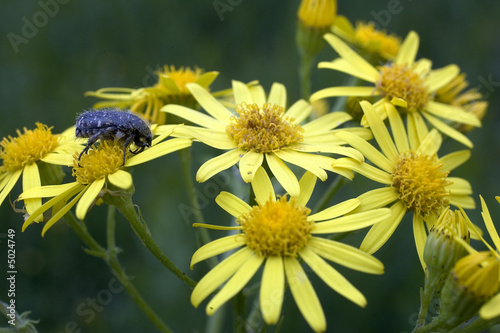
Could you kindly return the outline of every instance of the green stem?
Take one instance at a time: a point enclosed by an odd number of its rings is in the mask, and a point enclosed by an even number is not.
[[[234,316],[234,326],[235,324],[234,331],[237,332],[246,332],[246,297],[242,291],[241,291],[233,297],[232,301]]]
[[[344,177],[340,176],[341,175],[336,175],[336,177],[333,182],[330,183],[330,187],[326,190],[316,205],[313,210],[313,212],[319,212],[325,209],[329,203],[330,201],[337,192],[343,185],[345,181]]]
[[[417,329],[425,324],[425,322],[430,304],[433,299],[436,289],[438,290],[441,289],[439,281],[443,279],[443,274],[438,274],[431,270],[431,272],[427,271],[423,290],[421,287],[420,294],[421,301],[420,308],[417,323],[414,329]]]
[[[301,86],[302,99],[309,100],[311,93],[311,76],[312,68],[314,61],[315,57],[304,52],[301,56],[301,61],[299,69],[299,74]]]
[[[114,236],[115,230],[114,207],[109,205],[107,224],[107,241],[108,249],[103,248],[89,233],[84,223],[77,220],[73,214],[69,212],[65,215],[65,219],[70,226],[87,247],[86,252],[102,259],[110,266],[112,273],[119,281],[135,303],[148,318],[161,332],[168,333],[172,331],[147,304],[125,273],[117,257],[119,250],[115,245]]]
[[[183,149],[178,152],[182,166],[182,171],[186,186],[187,186],[187,193],[189,197],[189,201],[192,206],[196,223],[205,223],[201,208],[199,204],[198,196],[197,196],[193,179],[191,171],[192,155],[191,149]],[[199,237],[199,246],[210,243],[211,239],[207,229],[203,228],[196,228],[196,232]],[[207,262],[210,268],[215,267],[218,263],[217,257],[212,257],[207,260]]]
[[[448,331],[448,333],[478,333],[483,332],[495,325],[500,324],[500,317],[497,317],[491,320],[485,320],[479,317],[477,317],[469,321],[464,325],[460,325],[451,330]]]
[[[153,239],[150,231],[144,220],[138,215],[130,195],[125,194],[112,201],[113,203],[129,222],[131,226],[145,247],[168,269],[175,275],[193,289],[196,284],[196,282],[190,278],[175,265],[162,251]]]

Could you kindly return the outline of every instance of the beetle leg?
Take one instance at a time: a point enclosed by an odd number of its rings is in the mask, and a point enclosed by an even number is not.
[[[124,166],[126,157],[126,152],[130,145],[133,138],[133,137],[131,134],[126,140],[124,146],[124,151],[123,162],[122,166]],[[133,154],[132,150],[128,149],[132,152]]]

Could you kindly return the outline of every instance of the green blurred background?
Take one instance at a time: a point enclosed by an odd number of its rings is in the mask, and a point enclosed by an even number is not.
[[[244,81],[259,80],[267,90],[275,80],[286,84],[290,103],[300,98],[297,69],[299,59],[295,45],[296,11],[300,1],[222,0],[231,9],[221,13],[215,9],[216,1],[71,1],[67,0],[9,1],[0,1],[0,30],[3,37],[0,47],[0,137],[16,134],[15,129],[33,128],[36,121],[53,126],[56,134],[73,125],[76,115],[96,101],[83,96],[83,92],[104,87],[137,87],[154,84],[153,71],[165,64],[180,66],[196,66],[221,73],[212,87],[217,90],[229,87],[232,79]],[[6,249],[5,234],[9,228],[15,229],[17,262],[16,301],[18,311],[32,311],[31,318],[40,319],[39,332],[152,332],[156,331],[124,291],[120,291],[108,268],[102,261],[83,252],[81,242],[64,222],[59,222],[41,239],[41,225],[34,225],[21,234],[22,216],[14,213],[7,200],[0,208],[0,300],[6,301]],[[500,229],[500,207],[493,198],[498,194],[499,119],[497,112],[500,103],[500,2],[496,1],[364,1],[339,1],[338,12],[353,20],[376,20],[386,29],[403,37],[412,29],[419,33],[421,42],[418,57],[431,58],[436,68],[455,62],[467,74],[471,87],[477,87],[488,99],[490,106],[482,128],[470,134],[475,145],[468,163],[455,171],[454,175],[466,178],[472,183],[477,200],[479,193],[485,197]],[[411,332],[419,305],[419,288],[424,279],[414,248],[410,220],[405,218],[394,237],[375,255],[386,264],[386,275],[371,276],[339,268],[368,298],[368,307],[360,309],[328,288],[314,274],[310,275],[327,317],[329,332]],[[189,270],[190,257],[197,247],[192,216],[180,213],[190,207],[181,177],[177,176],[180,165],[177,153],[134,168],[133,173],[136,189],[133,201],[139,205],[158,243],[177,265],[195,279],[201,278],[208,268],[205,263],[196,264],[194,271]],[[146,299],[175,332],[204,332],[206,323],[205,302],[196,310],[189,302],[190,290],[157,262],[142,246],[125,220],[118,216],[117,244],[125,250],[120,256],[124,267]],[[213,203],[215,196],[229,185],[230,171],[203,184],[197,184],[207,222],[227,224],[230,217]],[[285,321],[282,331],[310,331],[288,292],[284,307]],[[87,225],[98,240],[105,242],[104,218],[106,207],[95,207],[87,217]],[[341,82],[344,78],[329,70],[314,70],[313,91]],[[200,164],[215,152],[195,143],[194,173]],[[360,194],[365,185],[374,186],[360,179],[334,199]],[[328,46],[319,56],[317,60],[330,60],[337,56]],[[11,32],[26,39],[14,46],[8,37]],[[470,217],[481,226],[480,211],[470,211]],[[234,325],[226,318],[225,331],[232,332]],[[21,191],[17,185],[10,199],[14,200]],[[352,237],[348,242],[359,246],[360,238]],[[35,30],[28,30],[28,22],[39,24]],[[90,304],[92,298],[101,302],[94,309]],[[230,304],[222,309],[230,319]],[[389,8],[398,8],[397,13],[387,15]],[[254,300],[251,296],[248,306],[250,311]],[[317,192],[328,185],[320,184]]]

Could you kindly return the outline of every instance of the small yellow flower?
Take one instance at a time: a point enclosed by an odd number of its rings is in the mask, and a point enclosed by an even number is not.
[[[297,14],[298,18],[302,24],[306,27],[310,29],[321,29],[328,28],[334,23],[336,15],[337,9],[337,4],[336,0],[302,0]]]
[[[25,191],[41,185],[40,171],[37,162],[42,162],[55,165],[67,165],[68,161],[68,152],[83,148],[74,142],[74,130],[70,129],[61,134],[52,134],[51,128],[40,123],[36,123],[37,128],[32,130],[24,129],[24,133],[17,130],[18,137],[12,137],[4,138],[0,144],[0,159],[4,162],[0,168],[0,204],[3,202],[21,176],[23,174],[23,190]],[[32,199],[25,201],[26,209],[29,215],[41,206],[41,199]]]
[[[221,230],[237,230],[238,234],[224,237],[206,244],[195,252],[191,261],[191,267],[198,262],[234,249],[240,249],[215,267],[202,278],[192,292],[191,302],[196,307],[220,286],[225,284],[208,303],[206,309],[207,315],[211,315],[245,286],[263,264],[264,265],[259,298],[262,315],[267,324],[276,324],[280,318],[286,282],[299,309],[308,323],[315,332],[322,332],[326,330],[326,320],[319,300],[301,264],[302,260],[331,288],[357,305],[364,307],[366,303],[365,297],[335,269],[327,263],[325,259],[365,273],[383,274],[383,265],[377,259],[354,247],[316,235],[356,230],[381,221],[389,217],[389,209],[377,209],[355,214],[349,213],[360,204],[358,198],[345,201],[315,214],[310,214],[310,209],[305,206],[312,194],[317,178],[307,171],[300,181],[300,196],[285,196],[277,198],[270,180],[263,168],[259,168],[252,183],[258,205],[252,207],[228,192],[222,192],[215,200],[225,210],[236,218],[239,226],[229,227],[201,224],[193,224],[197,226]]]
[[[434,98],[435,93],[455,78],[459,72],[459,68],[455,64],[431,71],[432,62],[427,59],[415,60],[419,44],[419,36],[412,30],[404,40],[394,61],[376,68],[359,55],[334,34],[326,34],[325,39],[338,53],[341,57],[329,62],[321,62],[317,67],[331,69],[343,72],[370,83],[368,86],[338,87],[331,87],[318,91],[311,96],[311,101],[336,96],[359,96],[364,97],[373,96],[379,98],[373,105],[380,115],[386,119],[385,104],[391,104],[397,106],[399,111],[407,116],[408,122],[419,128],[418,135],[419,140],[423,139],[429,131],[427,123],[441,132],[459,142],[471,148],[474,144],[465,136],[447,123],[453,122],[478,127],[482,125],[478,118],[461,107],[439,102]]]
[[[171,130],[154,139],[151,147],[144,151],[126,159],[123,166],[123,143],[113,141],[102,141],[98,146],[91,149],[78,160],[79,153],[82,147],[77,152],[73,151],[72,155],[73,175],[75,182],[59,185],[35,187],[26,190],[17,198],[26,202],[33,199],[52,198],[30,214],[30,216],[25,222],[22,229],[23,231],[46,211],[52,207],[52,216],[45,225],[42,231],[42,237],[48,229],[69,211],[76,204],[76,218],[83,220],[91,207],[104,189],[110,184],[125,190],[129,189],[133,184],[132,174],[122,169],[140,164],[178,150],[191,146],[192,139],[177,138],[160,142],[173,132],[173,126]]]
[[[185,119],[203,127],[184,126],[175,133],[185,133],[210,146],[229,151],[204,163],[197,172],[196,178],[198,182],[203,182],[218,173],[231,167],[239,162],[239,170],[244,182],[251,182],[257,169],[266,161],[273,174],[287,192],[294,196],[298,196],[299,186],[297,178],[285,163],[291,163],[311,172],[324,181],[327,177],[326,170],[332,170],[331,164],[335,159],[321,154],[341,154],[362,161],[362,154],[351,148],[342,147],[339,140],[335,138],[336,128],[351,118],[346,112],[336,112],[327,114],[308,123],[300,125],[310,114],[313,107],[303,99],[298,101],[286,110],[286,88],[278,83],[274,83],[267,99],[261,86],[250,88],[241,82],[233,80],[233,90],[236,103],[236,114],[229,110],[199,85],[190,84],[186,86],[209,115],[178,105],[167,105],[161,110]],[[349,128],[341,130],[357,133],[368,139],[372,135],[364,128]],[[353,173],[341,171],[341,174],[349,178]]]
[[[195,67],[194,71],[189,67],[177,69],[173,66],[169,66],[165,65],[163,69],[155,73],[158,75],[158,82],[153,86],[136,89],[128,88],[103,88],[93,92],[88,92],[84,95],[97,97],[106,100],[97,103],[93,106],[97,108],[110,107],[127,108],[134,112],[141,114],[143,117],[152,123],[159,124],[165,124],[165,114],[159,111],[164,105],[172,103],[185,105],[194,107],[195,101],[186,88],[187,83],[196,83],[208,90],[210,85],[218,77],[218,72],[204,72],[202,69]]]
[[[389,34],[384,30],[376,30],[374,22],[367,22],[367,23],[360,21],[356,23],[356,27],[355,28],[345,16],[338,16],[334,26],[332,28],[332,32],[358,48],[364,52],[377,55],[387,60],[393,60],[397,56],[401,43],[401,38],[393,34]]]
[[[361,105],[368,123],[378,144],[380,151],[365,140],[346,132],[339,132],[336,136],[358,150],[374,164],[360,163],[348,158],[338,159],[334,164],[334,168],[346,168],[357,172],[385,186],[379,189],[369,191],[359,197],[363,201],[359,209],[371,209],[394,203],[391,207],[393,214],[389,219],[372,227],[359,248],[371,254],[378,250],[391,236],[408,210],[413,211],[413,225],[415,241],[419,258],[424,268],[423,251],[426,240],[426,229],[424,221],[428,223],[430,227],[442,211],[450,204],[466,208],[474,208],[475,204],[470,195],[472,191],[470,184],[465,179],[449,176],[449,172],[465,162],[470,156],[470,150],[458,151],[439,158],[437,154],[442,142],[442,136],[434,129],[421,141],[416,138],[418,129],[409,126],[407,134],[401,117],[392,104],[386,104],[386,110],[393,135],[392,139],[385,124],[372,105],[366,101],[362,101]]]

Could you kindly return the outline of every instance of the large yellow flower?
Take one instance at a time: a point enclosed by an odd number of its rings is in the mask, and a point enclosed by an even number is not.
[[[380,148],[376,148],[365,140],[350,133],[338,133],[337,137],[343,140],[361,152],[372,164],[358,162],[348,158],[338,159],[335,164],[335,168],[348,168],[384,185],[382,188],[369,191],[359,197],[362,203],[358,210],[378,208],[391,204],[392,216],[386,220],[372,227],[359,248],[371,254],[378,250],[391,236],[408,210],[413,211],[413,225],[415,241],[419,257],[424,268],[423,251],[427,236],[425,222],[429,229],[444,208],[451,204],[468,209],[476,206],[471,196],[472,192],[470,184],[465,179],[449,176],[449,172],[465,162],[470,156],[470,150],[456,151],[440,158],[436,155],[442,143],[442,136],[434,129],[421,141],[416,138],[417,129],[410,126],[407,134],[401,117],[392,104],[385,105],[393,137],[392,137],[383,121],[369,102],[362,100],[361,105],[367,121]]]
[[[341,146],[341,141],[335,138],[336,128],[352,118],[345,112],[330,113],[301,126],[312,110],[312,105],[301,99],[286,110],[286,89],[282,84],[274,83],[267,99],[261,86],[255,86],[251,88],[239,81],[233,81],[233,92],[237,106],[236,113],[224,106],[198,84],[188,84],[187,87],[199,103],[209,115],[178,105],[167,105],[161,110],[181,117],[203,127],[184,126],[175,132],[189,135],[210,146],[228,151],[204,163],[197,172],[196,178],[198,182],[203,182],[218,173],[231,167],[239,162],[239,171],[244,181],[249,182],[253,180],[256,170],[265,162],[276,178],[286,191],[292,195],[297,196],[299,192],[299,184],[295,175],[285,163],[293,164],[311,172],[323,181],[327,178],[326,170],[332,171],[331,163],[335,160],[324,154],[340,154],[351,157],[359,161],[363,159],[362,155],[354,149]],[[341,130],[353,132],[366,138],[371,136],[370,132],[360,128],[347,128]],[[352,172],[341,170],[341,174],[347,177],[352,177]]]
[[[54,185],[35,187],[25,190],[17,199],[26,202],[33,199],[52,198],[31,213],[23,225],[23,231],[31,224],[38,221],[39,217],[43,217],[44,212],[52,208],[52,215],[45,225],[42,231],[42,237],[48,229],[68,212],[76,204],[76,218],[83,220],[89,210],[109,184],[125,190],[131,188],[133,184],[132,176],[125,168],[137,165],[181,149],[191,146],[192,140],[183,138],[177,138],[161,142],[172,132],[173,128],[170,132],[166,132],[153,140],[152,146],[144,151],[126,159],[123,166],[123,143],[114,141],[103,141],[78,159],[79,153],[83,149],[82,145],[77,152],[73,151],[67,155],[71,160],[75,182],[59,185]]]
[[[17,130],[18,136],[14,138],[10,136],[8,138],[4,138],[0,144],[0,158],[2,162],[0,169],[0,204],[3,202],[14,186],[22,175],[24,180],[22,182],[24,191],[41,185],[41,178],[39,166],[39,162],[60,166],[61,165],[67,165],[69,160],[67,154],[76,150],[81,150],[82,146],[76,143],[74,139],[74,129],[70,128],[61,134],[52,134],[51,128],[40,123],[36,123],[37,128],[32,130],[24,129],[24,134]],[[25,201],[25,208],[29,215],[41,206],[41,200],[37,198]]]
[[[234,227],[194,224],[198,226],[222,230],[237,230],[238,234],[224,237],[206,244],[195,252],[192,258],[191,267],[198,262],[234,249],[241,248],[215,267],[202,278],[192,292],[191,302],[196,307],[221,285],[225,284],[208,303],[206,309],[207,314],[211,315],[244,287],[262,265],[264,266],[260,290],[260,306],[264,320],[269,324],[276,324],[280,317],[286,282],[299,309],[308,323],[315,332],[322,332],[326,330],[326,320],[319,300],[301,264],[302,260],[330,287],[359,306],[366,306],[366,298],[335,269],[327,263],[325,259],[365,273],[383,274],[383,265],[377,259],[358,249],[339,242],[316,236],[317,235],[356,230],[388,218],[390,214],[388,209],[377,209],[355,214],[349,213],[361,203],[358,199],[348,200],[312,215],[306,205],[315,187],[316,177],[307,171],[300,180],[300,195],[289,198],[285,196],[277,198],[270,180],[263,168],[258,168],[252,185],[258,205],[252,207],[237,197],[227,192],[222,192],[215,200],[225,210],[237,219],[239,225]]]
[[[431,62],[427,59],[415,60],[419,44],[419,36],[412,30],[404,40],[394,61],[376,68],[360,56],[339,38],[332,34],[326,34],[325,38],[341,57],[329,62],[321,62],[318,68],[327,68],[340,71],[348,74],[373,84],[366,86],[342,87],[331,87],[318,91],[311,96],[311,101],[329,97],[342,96],[359,96],[363,97],[374,96],[380,99],[373,105],[384,119],[386,117],[384,104],[392,104],[397,106],[399,111],[407,114],[407,122],[421,130],[417,133],[421,141],[427,134],[427,123],[441,132],[469,147],[473,146],[470,139],[448,124],[454,122],[478,127],[482,124],[477,117],[460,107],[439,102],[434,99],[434,94],[457,76],[460,70],[455,64],[431,71]]]

